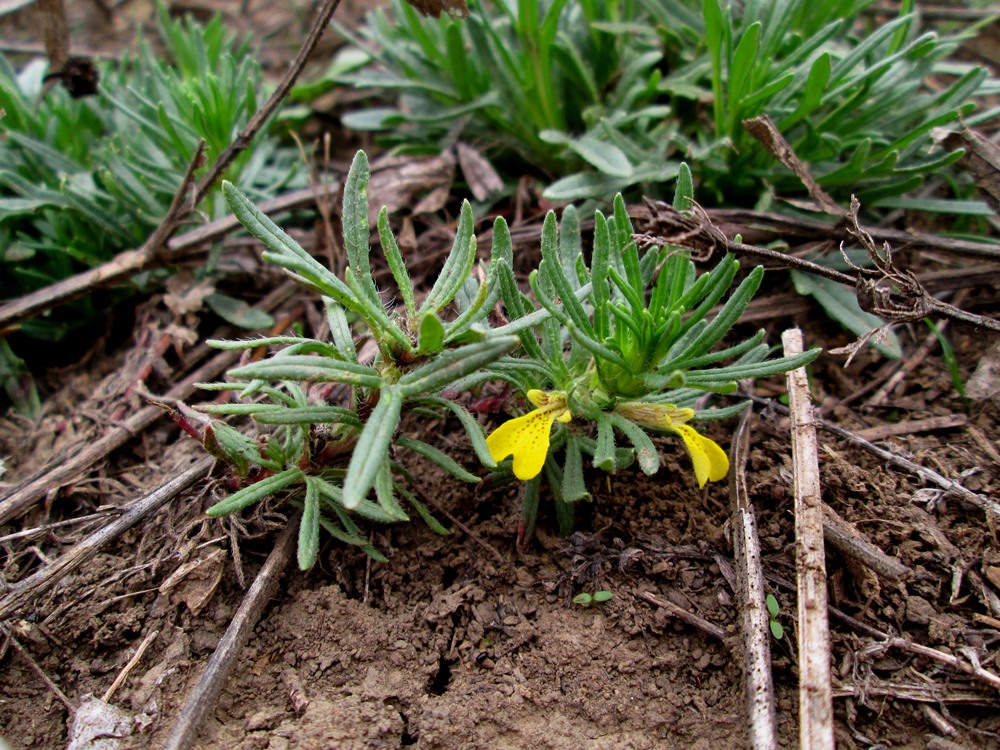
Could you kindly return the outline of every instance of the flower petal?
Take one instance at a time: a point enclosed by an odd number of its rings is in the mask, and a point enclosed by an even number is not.
[[[729,461],[725,452],[712,440],[699,434],[695,429],[684,423],[673,423],[668,427],[681,436],[691,458],[699,487],[703,487],[708,481],[719,481],[727,475],[729,468]]]
[[[545,462],[550,442],[550,433],[554,418],[554,409],[537,409],[523,416],[505,422],[486,438],[487,445],[494,460],[499,462],[508,456],[513,456],[513,472],[518,479],[525,480],[531,479],[539,474]]]

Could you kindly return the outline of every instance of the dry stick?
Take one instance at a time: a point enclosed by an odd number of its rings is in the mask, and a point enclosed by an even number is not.
[[[262,568],[252,584],[197,684],[191,691],[165,745],[163,750],[186,750],[192,746],[204,720],[213,708],[220,692],[267,603],[276,591],[281,576],[292,556],[295,546],[300,514],[296,513],[290,518]]]
[[[0,328],[22,321],[59,304],[77,299],[95,288],[111,283],[144,270],[158,253],[160,245],[166,242],[179,225],[186,195],[193,181],[194,173],[202,158],[205,144],[201,141],[164,218],[147,240],[138,250],[123,252],[107,263],[11,301],[0,307]]]
[[[889,648],[898,648],[912,654],[921,656],[972,676],[995,689],[1000,691],[1000,677],[989,672],[978,665],[934,648],[915,643],[907,639],[896,637],[890,637],[885,642],[872,644],[859,652],[865,655],[870,655],[883,652]]]
[[[0,601],[0,620],[5,619],[53,586],[93,557],[104,547],[198,481],[206,477],[214,462],[214,458],[206,457],[175,478],[127,506],[124,513],[106,526],[84,539],[62,555],[54,562],[23,580],[10,585],[5,596]]]
[[[733,509],[733,540],[737,577],[737,589],[744,656],[744,673],[751,748],[755,750],[770,750],[777,747],[775,699],[771,667],[771,656],[768,638],[769,624],[765,601],[765,591],[759,538],[747,488],[746,465],[749,451],[752,408],[746,410],[741,418],[733,440],[729,490]]]
[[[253,116],[231,145],[222,153],[195,188],[195,199],[211,189],[231,163],[240,153],[248,147],[258,132],[275,112],[289,92],[301,73],[306,63],[322,36],[341,0],[324,0],[310,29],[306,38],[279,85],[260,109]]]
[[[933,331],[929,332],[918,350],[902,364],[900,368],[867,402],[867,406],[877,406],[882,405],[899,384],[911,374],[926,358],[934,348],[940,344],[939,335],[943,335],[950,321],[944,320],[937,325],[937,332]],[[968,290],[962,290],[956,295],[955,304],[961,304],[968,295]]]
[[[649,592],[638,592],[638,597],[665,610],[671,615],[693,627],[721,641],[726,641],[726,630],[710,622],[667,600],[662,599]]]
[[[869,541],[856,530],[853,525],[843,519],[831,508],[824,504],[823,508],[824,516],[823,522],[824,540],[842,556],[858,562],[874,572],[884,581],[897,582],[905,580],[911,575],[911,570],[896,558],[888,555],[880,548]]]
[[[831,617],[878,641],[866,647],[860,653],[869,655],[893,648],[924,657],[970,676],[1000,691],[1000,677],[984,669],[977,663],[962,660],[955,656],[931,647],[913,643],[907,639],[884,632],[830,605],[829,610]],[[767,573],[766,578],[782,589],[790,591],[795,588],[790,581],[778,575]]]
[[[31,655],[19,642],[4,624],[0,622],[0,630],[5,636],[8,641],[22,657],[53,694],[64,704],[71,714],[76,712],[77,707],[53,681],[37,663]]]
[[[159,634],[159,630],[152,630],[143,640],[138,647],[134,655],[116,677],[111,685],[101,699],[104,703],[109,703],[114,694],[141,659],[149,647]]]
[[[123,422],[112,426],[102,437],[87,445],[81,452],[47,472],[22,484],[0,502],[0,524],[5,523],[29,510],[32,505],[52,491],[75,479],[79,474],[126,443],[167,413],[157,406],[147,406],[140,409]],[[186,398],[194,389],[194,383],[212,380],[238,359],[240,351],[224,351],[176,385],[166,395],[165,400]]]
[[[158,406],[145,406],[121,423],[112,426],[104,436],[91,443],[77,455],[52,469],[30,478],[0,500],[0,524],[5,523],[27,511],[33,504],[49,492],[74,479],[78,474],[123,445],[166,413]],[[238,359],[241,353],[235,350],[221,352],[168,391],[163,398],[168,401],[172,399],[185,399],[195,390],[194,383],[214,380],[228,367]],[[286,282],[266,296],[256,307],[265,310],[275,307],[295,288],[293,282]]]
[[[830,668],[831,663],[827,587],[824,553],[823,518],[818,459],[818,448],[805,368],[801,367],[788,373],[787,380],[792,416],[792,444],[794,477],[798,619],[800,749],[805,750],[834,750],[832,692]],[[803,353],[803,339],[800,329],[789,329],[782,334],[785,356],[794,356]]]
[[[954,414],[937,417],[886,424],[860,430],[855,434],[864,439],[874,441],[897,435],[912,435],[917,433],[957,428],[966,426],[969,418],[964,414]]]
[[[824,238],[839,242],[843,240],[843,225],[820,221],[813,221],[772,213],[743,209],[713,209],[706,212],[713,221],[743,225],[750,227],[766,224],[776,237],[806,236],[812,239]],[[879,241],[934,250],[959,256],[983,259],[995,262],[1000,261],[1000,249],[993,243],[944,237],[926,233],[905,231],[884,227],[861,225],[861,229]]]
[[[194,188],[191,201],[184,201],[193,177],[193,172],[200,164],[204,147],[201,143],[167,214],[152,235],[139,250],[125,252],[106,264],[20,298],[0,307],[0,328],[24,320],[45,310],[80,297],[98,286],[114,283],[167,260],[175,248],[165,244],[176,229],[183,214],[189,213],[198,202],[198,198],[211,189],[234,159],[247,148],[261,128],[280,105],[297,79],[341,0],[325,0],[298,54],[274,92],[238,135],[233,143],[224,151]]]
[[[0,328],[17,323],[58,305],[70,302],[101,287],[114,285],[139,273],[175,260],[195,248],[225,236],[241,225],[235,216],[229,215],[170,240],[166,244],[167,251],[153,258],[143,254],[141,250],[123,252],[110,261],[94,268],[0,306]],[[307,205],[316,199],[312,188],[304,188],[259,204],[261,210],[272,216]]]
[[[70,525],[75,525],[98,519],[103,519],[109,516],[116,516],[121,513],[121,509],[116,507],[104,507],[103,509],[99,509],[94,513],[83,516],[43,525],[35,528],[27,529],[0,537],[0,543],[22,538],[43,535],[54,529],[61,528]]]
[[[952,494],[961,500],[985,512],[991,524],[1000,524],[1000,504],[988,497],[974,493],[957,482],[949,479],[931,469],[920,465],[905,456],[894,453],[877,446],[849,431],[820,418],[814,418],[814,423],[825,430],[832,433],[894,465],[898,466],[914,474],[923,481],[932,483],[944,490],[944,494]],[[751,395],[748,397],[756,403],[764,405],[780,414],[788,415],[790,411],[779,402]]]

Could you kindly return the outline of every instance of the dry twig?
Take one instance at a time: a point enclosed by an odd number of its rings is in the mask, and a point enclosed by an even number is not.
[[[651,593],[638,591],[637,596],[646,601],[665,610],[671,615],[693,627],[721,641],[726,641],[726,631],[722,628],[687,610],[667,600],[658,597]]]
[[[287,95],[326,28],[341,0],[324,0],[306,39],[279,85],[250,121],[192,189],[194,172],[202,163],[204,143],[200,144],[164,218],[146,242],[138,250],[121,253],[110,262],[12,301],[0,307],[0,328],[21,321],[86,294],[98,287],[112,284],[155,266],[165,264],[177,251],[167,241],[206,192],[212,188],[230,164],[250,143]],[[232,218],[232,227],[238,223]]]
[[[271,552],[247,593],[198,682],[191,691],[165,745],[163,750],[186,750],[192,746],[203,721],[214,707],[216,699],[269,600],[275,593],[282,574],[290,561],[294,552],[300,515],[297,511],[288,521]]]
[[[798,622],[800,747],[809,750],[834,749],[832,696],[830,671],[831,659],[823,530],[823,517],[816,435],[805,367],[788,372],[787,379],[792,417],[792,442],[794,481]],[[782,335],[785,356],[793,356],[804,351],[801,331],[792,328]]]
[[[765,602],[765,588],[761,560],[760,543],[746,482],[746,465],[749,452],[749,440],[752,409],[747,409],[742,416],[733,439],[729,490],[732,506],[733,542],[744,661],[744,674],[750,737],[750,747],[754,750],[770,750],[777,747],[776,714],[769,639],[769,619]]]
[[[881,458],[890,464],[898,466],[912,473],[922,480],[933,484],[942,490],[942,496],[951,495],[985,512],[989,521],[995,527],[1000,526],[1000,504],[988,497],[972,492],[959,483],[947,478],[933,470],[915,463],[907,456],[886,450],[845,429],[817,417],[813,420],[816,425]],[[780,414],[789,415],[789,409],[776,401],[751,395],[750,399]]]
[[[94,441],[75,456],[53,467],[49,467],[23,482],[0,500],[0,525],[24,513],[38,500],[76,478],[82,472],[136,436],[165,414],[159,406],[147,406],[140,409],[127,419],[110,427],[104,436]],[[186,399],[195,391],[195,383],[214,380],[240,357],[240,351],[222,351],[173,387],[163,397],[166,401]],[[294,282],[286,282],[273,291],[256,305],[258,309],[269,310],[275,307],[293,291]]]
[[[140,522],[199,480],[205,478],[215,459],[206,456],[183,473],[130,504],[120,516],[103,528],[84,539],[49,565],[23,580],[10,585],[0,601],[0,620],[4,620],[57,583],[96,555],[103,547]]]

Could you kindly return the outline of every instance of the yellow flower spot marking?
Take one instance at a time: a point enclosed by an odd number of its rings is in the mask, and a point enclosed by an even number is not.
[[[547,393],[539,390],[529,390],[526,396],[537,408],[522,416],[505,422],[487,437],[487,445],[494,460],[498,462],[513,455],[513,472],[518,479],[525,480],[531,479],[538,475],[545,463],[550,443],[551,425],[557,420],[564,423],[571,421],[572,416],[567,406],[565,393],[556,391]]]

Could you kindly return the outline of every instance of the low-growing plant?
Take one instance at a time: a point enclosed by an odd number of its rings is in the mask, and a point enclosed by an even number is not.
[[[446,532],[419,499],[397,450],[412,452],[436,464],[460,481],[479,482],[478,478],[434,446],[397,429],[406,412],[439,418],[450,413],[459,419],[483,463],[494,465],[479,424],[460,404],[441,398],[440,391],[514,349],[518,339],[491,331],[488,318],[500,295],[496,271],[511,264],[512,248],[503,218],[496,221],[490,268],[480,284],[471,275],[477,251],[471,204],[463,203],[453,246],[432,288],[419,304],[384,207],[378,217],[378,232],[386,263],[399,289],[403,307],[382,300],[373,280],[370,259],[367,190],[370,169],[364,152],[357,153],[344,187],[343,238],[348,264],[343,281],[319,263],[257,209],[243,193],[226,181],[223,191],[235,215],[251,233],[268,246],[263,258],[285,269],[300,284],[324,296],[330,340],[285,336],[243,341],[209,341],[209,345],[230,350],[282,346],[275,356],[228,371],[230,382],[202,384],[203,389],[233,391],[246,403],[210,405],[198,408],[214,415],[247,415],[260,425],[277,426],[273,434],[252,438],[222,423],[213,421],[202,437],[208,451],[232,464],[245,486],[209,509],[210,516],[225,516],[282,491],[292,494],[303,507],[298,550],[299,567],[310,568],[317,558],[320,527],[379,558],[352,518],[356,517],[384,523],[409,520],[404,504],[415,510],[436,532]],[[369,333],[378,350],[371,363],[360,360],[351,329],[352,321]],[[335,399],[331,386],[343,389]],[[375,502],[367,497],[374,488]]]
[[[923,31],[910,3],[903,3],[899,17],[875,29],[858,19],[868,0],[722,3],[717,0],[636,0],[624,3],[596,3],[583,0],[471,2],[468,20],[422,18],[399,0],[394,0],[391,20],[382,10],[372,11],[354,39],[369,61],[351,60],[362,69],[348,74],[336,67],[336,79],[387,97],[391,102],[348,113],[343,121],[352,128],[378,131],[386,143],[401,149],[439,147],[466,138],[501,160],[512,151],[541,169],[550,183],[544,195],[553,200],[605,199],[617,191],[639,186],[653,195],[675,177],[681,157],[695,165],[702,191],[733,203],[757,204],[768,185],[783,195],[803,192],[797,178],[743,130],[744,119],[767,113],[825,189],[839,199],[858,193],[864,205],[909,191],[962,155],[958,150],[935,151],[929,130],[969,114],[972,98],[986,93],[984,69],[945,60],[967,35]],[[932,74],[947,85],[931,89],[924,83]]]
[[[534,526],[542,478],[549,484],[564,533],[571,529],[573,503],[589,497],[584,476],[584,453],[596,468],[612,473],[636,460],[645,474],[655,474],[661,462],[652,435],[679,435],[691,458],[699,486],[724,478],[730,466],[724,450],[689,424],[695,420],[724,418],[740,412],[744,403],[708,411],[699,403],[708,393],[734,394],[738,380],[776,374],[812,361],[819,350],[769,360],[763,330],[742,342],[714,350],[743,314],[764,273],[759,267],[743,280],[711,321],[708,314],[725,298],[740,265],[731,255],[701,277],[682,249],[638,246],[620,193],[610,218],[597,211],[591,264],[584,261],[577,211],[567,207],[559,229],[554,211],[543,222],[540,267],[529,276],[534,300],[519,289],[513,273],[510,233],[502,217],[494,222],[490,267],[471,277],[476,248],[470,203],[463,203],[453,246],[434,285],[419,306],[384,207],[378,217],[378,233],[387,265],[400,292],[402,308],[383,301],[372,278],[368,240],[368,161],[360,151],[345,182],[343,220],[348,267],[343,282],[295,243],[229,182],[222,189],[241,223],[268,247],[263,258],[284,268],[298,282],[325,297],[331,341],[289,336],[210,344],[222,348],[282,347],[274,356],[229,371],[230,382],[203,384],[205,389],[235,391],[246,403],[200,406],[208,414],[249,415],[260,425],[280,425],[273,434],[254,439],[216,421],[202,435],[206,449],[232,463],[246,485],[208,510],[211,515],[226,515],[280,492],[291,493],[303,507],[298,562],[305,569],[316,561],[320,527],[375,554],[349,514],[383,522],[407,520],[399,496],[438,530],[442,530],[403,480],[410,476],[395,450],[413,450],[463,481],[479,480],[441,451],[399,429],[404,413],[425,417],[457,416],[479,458],[501,480],[512,475],[525,482],[522,541]],[[465,391],[476,391],[492,380],[516,386],[535,408],[502,424],[486,438],[478,422],[454,397]],[[371,363],[360,361],[349,322],[352,318],[369,332],[377,350]],[[691,204],[691,180],[685,166],[675,199],[678,205]],[[509,322],[491,327],[490,315],[501,300]],[[334,406],[330,383],[344,389]]]
[[[707,394],[735,394],[740,380],[775,375],[808,363],[820,353],[817,348],[799,355],[770,359],[763,329],[741,342],[716,349],[738,321],[760,284],[764,269],[758,266],[728,295],[740,263],[728,254],[710,272],[699,275],[686,252],[676,247],[639,247],[621,194],[616,196],[610,217],[597,210],[590,266],[583,260],[578,215],[571,206],[564,211],[560,227],[553,211],[546,216],[541,235],[541,263],[529,278],[534,299],[551,316],[532,329],[521,329],[522,354],[501,359],[484,374],[470,377],[463,385],[490,377],[502,378],[520,388],[534,409],[500,426],[486,440],[495,460],[513,456],[512,473],[525,482],[522,538],[532,532],[542,479],[549,485],[564,533],[572,527],[573,503],[590,497],[584,477],[584,454],[595,468],[612,473],[636,460],[644,474],[655,474],[661,463],[652,435],[678,435],[689,455],[699,487],[722,478],[729,472],[726,452],[692,426],[691,422],[726,418],[741,412],[746,402],[710,410],[703,407]],[[505,267],[499,274],[504,303],[514,325],[524,316],[536,314],[534,302],[519,290]],[[691,180],[685,166],[675,196],[676,207],[691,206]],[[709,313],[721,302],[723,307],[709,320]]]
[[[467,20],[423,18],[401,0],[392,0],[389,14],[380,8],[371,12],[357,34],[341,27],[357,46],[344,54],[363,69],[345,74],[342,64],[333,68],[335,80],[396,98],[395,105],[373,107],[346,114],[343,123],[352,129],[378,131],[386,143],[407,151],[415,148],[440,150],[458,138],[470,140],[498,155],[513,154],[553,179],[596,166],[602,179],[591,187],[591,194],[606,196],[635,183],[663,181],[676,175],[677,164],[665,160],[670,143],[669,107],[656,100],[661,54],[654,39],[635,35],[629,23],[635,20],[634,2],[616,3],[525,0],[495,3],[471,2]],[[657,157],[636,166],[616,147],[606,146],[610,137],[625,143],[632,155],[656,153]],[[605,135],[575,137],[594,130]],[[360,47],[368,59],[356,57]]]
[[[30,62],[19,73],[0,55],[0,157],[0,274],[3,299],[18,296],[66,278],[142,244],[164,216],[201,139],[206,140],[206,156],[213,160],[230,144],[255,111],[264,86],[261,70],[247,41],[239,45],[219,17],[204,25],[188,20],[172,20],[160,4],[157,27],[165,52],[159,53],[142,41],[135,56],[100,65],[101,82],[97,96],[75,99],[59,86],[42,95],[45,61]],[[274,137],[261,136],[231,166],[225,176],[239,181],[258,198],[269,197],[297,178],[295,149],[279,145]],[[21,330],[30,336],[54,341],[106,313],[85,298],[51,315],[26,321]],[[220,191],[213,190],[199,202],[199,209],[212,219],[226,211]]]

